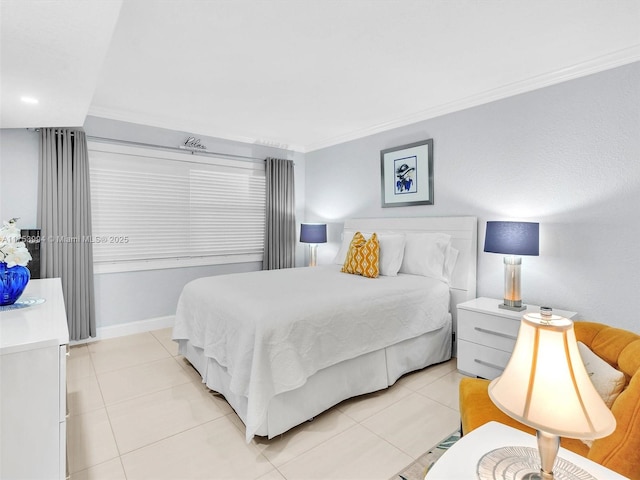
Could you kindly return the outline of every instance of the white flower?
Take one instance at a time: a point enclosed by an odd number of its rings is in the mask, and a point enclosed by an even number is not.
[[[0,262],[7,263],[7,268],[11,268],[17,265],[26,266],[32,258],[26,247],[25,243],[20,241],[20,231],[17,226],[16,218],[3,222],[3,226],[0,230]]]
[[[10,220],[3,222],[3,226],[0,230],[0,243],[3,243],[13,241],[17,241],[20,237],[20,231],[17,225],[17,220],[18,219],[14,218]]]

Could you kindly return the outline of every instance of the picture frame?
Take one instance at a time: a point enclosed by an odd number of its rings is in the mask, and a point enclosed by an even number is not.
[[[421,141],[397,147],[380,150],[381,174],[381,199],[383,208],[420,205],[434,205],[433,145],[433,139]]]

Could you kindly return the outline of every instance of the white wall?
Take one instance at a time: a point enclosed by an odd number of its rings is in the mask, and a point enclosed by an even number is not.
[[[259,270],[263,265],[257,262],[247,263],[122,273],[95,274],[96,322],[98,328],[111,327],[144,320],[173,315],[183,286],[190,280],[204,276]],[[37,198],[39,134],[25,129],[0,130],[0,206],[1,220],[17,216],[21,217],[20,226],[24,228],[37,228]],[[191,133],[181,132],[93,117],[87,117],[84,127],[87,135],[159,145],[179,146]],[[295,163],[296,213],[298,224],[304,220],[305,170],[304,155],[275,148],[195,135],[210,151],[263,158],[269,156],[292,159]],[[296,256],[297,266],[306,264],[304,245],[298,245]]]
[[[523,257],[523,301],[579,312],[580,317],[640,332],[640,322],[635,301],[640,291],[640,164],[640,62],[608,71],[306,154],[306,220],[329,222],[330,244],[319,246],[319,262],[330,262],[337,250],[342,221],[349,217],[471,215],[479,218],[478,295],[503,298],[503,269],[502,256],[483,252],[485,225],[487,220],[523,220],[540,222],[541,241],[539,257]],[[380,150],[421,140],[434,138],[435,206],[380,208]]]
[[[523,258],[523,300],[580,312],[579,317],[607,323],[640,332],[634,301],[640,289],[640,254],[636,244],[640,229],[640,63],[623,67],[303,155],[291,155],[296,163],[296,196],[298,221],[328,221],[331,244],[319,245],[320,262],[329,262],[335,253],[343,219],[350,217],[445,215],[476,215],[479,219],[478,295],[502,297],[502,256],[482,252],[486,220],[516,219],[541,222],[541,256]],[[254,264],[226,266],[102,275],[96,276],[97,323],[102,327],[173,314],[180,289],[190,278],[260,268]],[[434,138],[435,206],[380,208],[380,150],[428,138]],[[22,228],[37,228],[38,134],[22,129],[0,130],[0,220],[18,216]],[[89,117],[84,126],[89,135],[175,146],[184,141],[185,133]],[[286,156],[290,153],[266,147],[203,137],[202,141],[211,150],[251,156]],[[304,246],[299,245],[298,265],[306,263]]]
[[[19,217],[19,227],[23,229],[37,228],[37,202],[39,146],[37,133],[23,129],[0,129],[0,221],[5,221],[11,218]]]

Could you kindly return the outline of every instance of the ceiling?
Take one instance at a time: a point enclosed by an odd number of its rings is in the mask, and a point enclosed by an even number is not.
[[[1,0],[0,128],[82,125],[87,114],[176,130],[190,133],[309,151],[640,60],[640,0],[483,0]],[[37,98],[38,104],[27,104],[19,99],[24,96]]]

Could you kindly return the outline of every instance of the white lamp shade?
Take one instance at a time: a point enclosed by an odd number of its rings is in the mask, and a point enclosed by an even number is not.
[[[503,374],[491,382],[488,392],[492,401],[509,416],[529,426],[555,435],[583,439],[593,439],[606,436],[613,432],[616,424],[613,415],[592,384],[579,352],[572,321],[558,316],[542,318],[539,314],[528,314],[523,317],[512,356]]]

